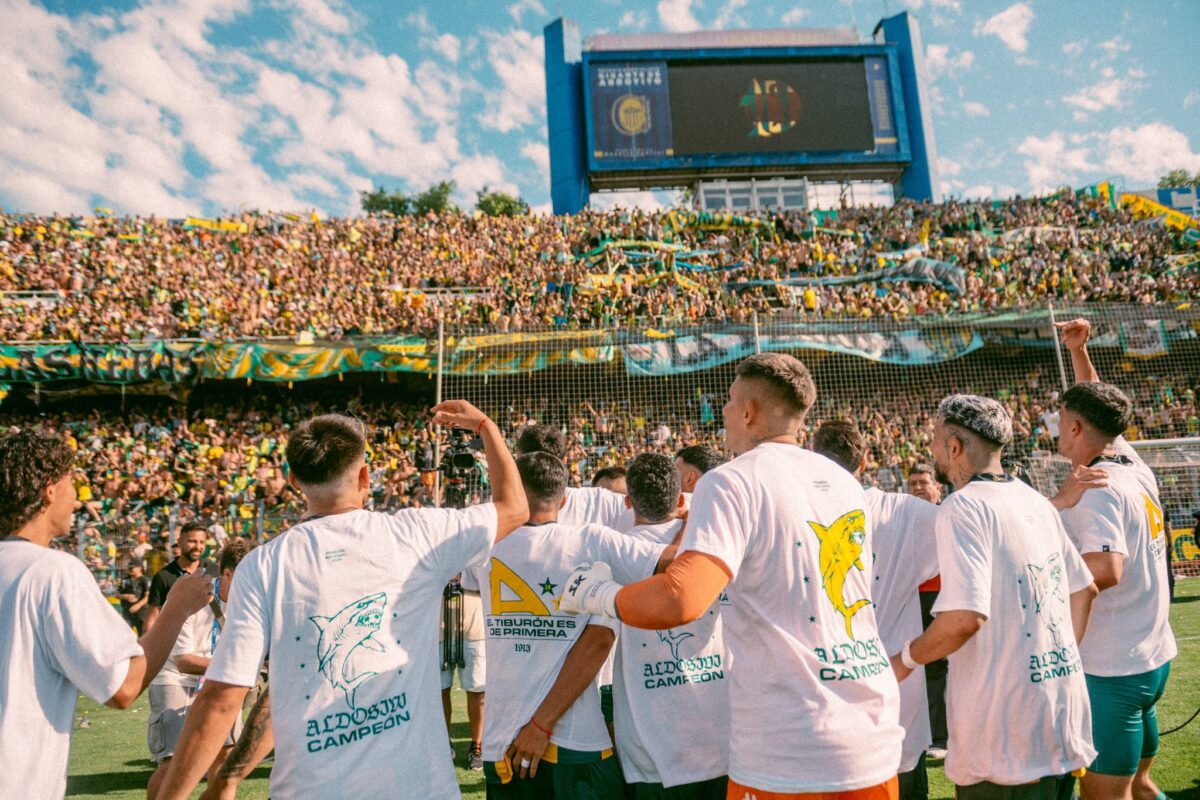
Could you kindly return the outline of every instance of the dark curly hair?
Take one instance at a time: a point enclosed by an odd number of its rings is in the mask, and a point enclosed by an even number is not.
[[[638,516],[649,522],[657,523],[670,518],[677,505],[681,489],[679,475],[670,456],[652,453],[639,454],[629,465],[626,478],[630,501]]]
[[[29,429],[23,429],[0,439],[0,539],[21,529],[39,514],[47,505],[45,490],[71,472],[75,457],[74,452],[64,440],[58,437],[41,434]]]

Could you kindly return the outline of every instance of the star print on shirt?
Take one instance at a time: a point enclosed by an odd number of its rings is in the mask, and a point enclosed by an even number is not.
[[[548,577],[540,584],[541,594],[545,595],[549,595],[553,594],[557,584],[552,583]]]

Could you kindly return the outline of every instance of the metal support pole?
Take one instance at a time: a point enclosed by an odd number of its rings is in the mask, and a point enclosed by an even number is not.
[[[261,544],[265,541],[265,500],[259,499],[257,504],[256,523],[256,538],[258,543]]]
[[[752,314],[754,336],[755,352],[757,354],[761,353],[760,328],[758,314],[755,310]]]
[[[1056,325],[1056,321],[1052,302],[1048,304],[1049,310],[1049,314],[1056,358],[1061,381],[1062,389],[1065,393],[1069,386],[1061,348],[1061,343]]]
[[[439,318],[438,335],[438,351],[435,396],[435,403],[440,404],[443,400],[443,362],[445,338],[444,333],[444,318]],[[441,507],[441,479],[440,465],[441,459],[441,426],[437,425],[434,431],[434,452],[435,468],[434,503],[435,507]]]
[[[176,542],[178,518],[179,512],[178,505],[176,504],[171,506],[168,518],[168,556],[172,553]]]

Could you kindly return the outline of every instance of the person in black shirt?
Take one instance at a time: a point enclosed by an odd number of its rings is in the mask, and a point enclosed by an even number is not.
[[[183,575],[194,573],[198,566],[203,566],[206,575],[218,575],[216,565],[210,561],[200,563],[207,545],[208,532],[204,526],[197,524],[191,524],[184,527],[177,541],[179,552],[178,557],[155,574],[151,583],[147,604],[149,611],[145,624],[148,631],[152,627],[159,611],[165,602],[172,585]]]
[[[126,620],[134,629],[140,631],[144,627],[143,620],[147,614],[148,593],[150,588],[150,580],[144,575],[142,562],[134,561],[130,565],[128,574],[119,585],[117,597],[121,604],[122,614]]]

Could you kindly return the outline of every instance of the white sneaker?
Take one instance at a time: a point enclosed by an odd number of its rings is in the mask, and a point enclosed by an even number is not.
[[[925,751],[927,758],[936,761],[942,761],[946,758],[947,752],[946,748],[935,747],[931,747]]]

